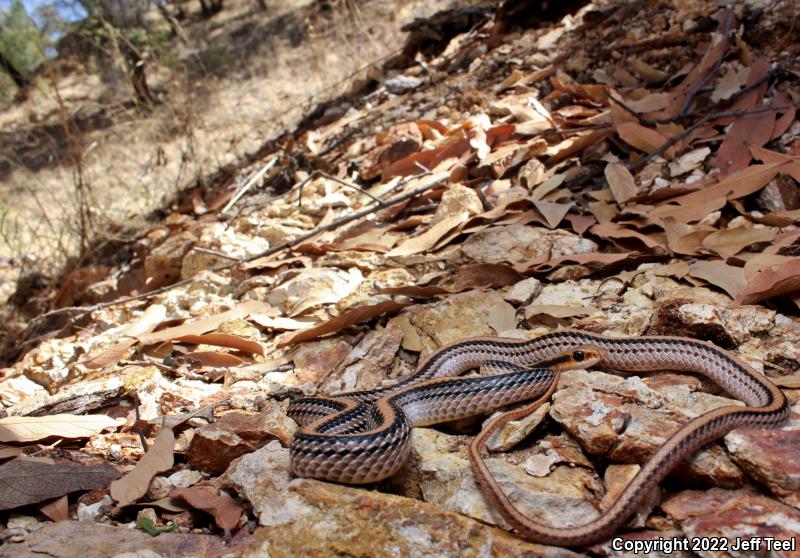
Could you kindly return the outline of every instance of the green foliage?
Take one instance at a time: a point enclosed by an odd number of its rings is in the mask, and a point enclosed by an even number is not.
[[[29,16],[21,0],[11,0],[10,4],[7,9],[0,10],[0,50],[22,74],[27,75],[34,71],[44,60],[45,56],[44,51],[45,46],[38,30]]]

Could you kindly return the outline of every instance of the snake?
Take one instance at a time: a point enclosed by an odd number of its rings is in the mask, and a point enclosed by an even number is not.
[[[291,469],[296,476],[349,484],[365,484],[380,481],[398,472],[410,453],[412,428],[478,415],[519,402],[536,400],[522,408],[508,412],[491,421],[470,445],[470,457],[478,482],[488,500],[523,538],[536,542],[565,546],[579,546],[607,539],[634,514],[648,496],[677,464],[701,448],[737,428],[776,428],[789,418],[790,408],[783,391],[764,376],[731,353],[704,340],[666,336],[614,337],[567,329],[526,340],[487,337],[470,339],[448,344],[424,358],[411,376],[391,386],[324,397],[305,397],[291,401],[286,413],[301,426],[290,441]],[[702,374],[746,405],[727,405],[699,415],[674,432],[648,460],[606,511],[587,524],[568,527],[553,527],[532,521],[514,507],[487,468],[480,452],[487,438],[505,423],[534,409],[553,393],[562,370],[594,366],[627,373],[667,370]],[[463,377],[459,375],[477,368],[491,376]]]

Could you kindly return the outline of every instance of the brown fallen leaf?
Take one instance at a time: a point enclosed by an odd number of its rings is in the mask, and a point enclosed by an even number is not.
[[[428,169],[433,169],[449,159],[455,159],[472,150],[470,143],[470,138],[462,135],[453,135],[442,145],[435,148],[412,154],[390,165],[381,175],[381,182],[385,182],[396,176],[408,176],[418,174],[420,170],[420,165]]]
[[[709,74],[713,72],[718,62],[724,55],[729,45],[729,41],[726,34],[717,32],[712,35],[712,43],[706,50],[702,59],[689,73],[673,91],[674,101],[663,111],[653,117],[669,118],[678,115],[683,108],[687,95],[702,83],[708,79]],[[720,13],[719,17],[714,17],[719,21],[727,21],[732,18],[728,9]]]
[[[135,467],[121,478],[111,483],[110,490],[111,497],[121,506],[125,506],[135,501],[146,493],[152,479],[157,473],[169,470],[173,466],[175,437],[171,428],[162,427],[157,436],[152,446],[140,460]]]
[[[614,198],[618,204],[622,204],[638,194],[638,190],[633,176],[630,172],[624,165],[617,163],[610,163],[605,168],[605,175]]]
[[[650,153],[654,152],[667,142],[670,138],[657,131],[633,122],[625,122],[617,126],[617,131],[620,137],[628,144],[646,153]],[[667,159],[673,159],[675,155],[675,146],[672,146],[664,151],[663,156]]]
[[[703,280],[722,289],[735,299],[744,289],[746,284],[745,274],[743,269],[728,265],[725,262],[718,261],[699,261],[692,264],[689,268],[689,275]]]
[[[777,229],[765,228],[755,228],[741,226],[722,230],[710,234],[703,239],[703,246],[715,252],[725,258],[732,256],[738,253],[749,246],[763,242],[768,242],[773,240],[777,233]]]
[[[712,163],[721,170],[723,176],[747,167],[751,160],[750,146],[756,146],[760,147],[770,141],[776,118],[776,112],[770,111],[759,113],[742,115],[734,120],[727,132]],[[760,85],[739,97],[729,110],[736,110],[747,109],[760,107],[767,89],[767,83],[763,79],[770,72],[770,64],[763,58],[758,58],[751,67],[748,77],[747,86],[762,81]]]
[[[597,308],[590,305],[581,307],[565,305],[557,305],[551,304],[547,305],[537,304],[533,304],[524,307],[525,315],[526,320],[538,316],[543,315],[561,319],[566,318],[587,316],[597,311]]]
[[[605,138],[609,134],[609,130],[593,130],[583,134],[579,134],[559,144],[559,148],[546,162],[547,165],[553,165],[583,151],[583,150]]]
[[[764,164],[779,163],[787,163],[787,166],[781,168],[781,172],[792,176],[795,180],[800,181],[800,159],[797,155],[781,153],[769,150],[765,148],[756,146],[751,146],[751,151],[755,159],[761,160]]]
[[[441,294],[453,294],[476,288],[497,288],[512,285],[524,279],[523,275],[507,264],[497,264],[477,263],[465,266],[458,271],[448,283],[452,285],[448,287],[437,284],[443,282],[438,277],[434,280],[436,284],[425,284],[383,288],[376,292],[383,294],[402,295],[425,298]]]
[[[239,318],[245,318],[251,314],[262,313],[268,313],[273,310],[269,304],[256,300],[249,300],[238,303],[234,308],[222,313],[212,316],[206,316],[190,322],[153,333],[135,336],[144,346],[172,340],[187,335],[201,335],[217,329],[223,323]]]
[[[773,377],[769,378],[777,385],[781,387],[792,389],[796,389],[800,388],[800,376],[796,375],[788,376]]]
[[[638,259],[642,254],[635,252],[611,253],[606,253],[592,252],[594,253],[576,254],[572,254],[550,259],[546,261],[533,262],[527,266],[527,270],[533,272],[544,273],[549,272],[565,264],[596,265],[600,264],[598,267],[606,266],[629,260]]]
[[[135,336],[152,332],[166,318],[166,307],[159,304],[153,304],[137,319],[130,323],[121,331],[122,335],[131,337],[122,340],[106,348],[96,355],[87,357],[79,362],[90,369],[99,369],[109,365],[117,363],[127,351],[137,343]]]
[[[443,237],[449,233],[454,229],[457,229],[465,224],[470,214],[463,212],[443,219],[429,228],[424,232],[401,243],[386,254],[390,257],[406,256],[420,253],[430,249]]]
[[[69,519],[69,514],[68,499],[67,495],[65,495],[53,500],[40,505],[38,510],[54,522],[63,521]]]
[[[691,225],[685,224],[672,217],[665,217],[662,221],[662,225],[665,231],[667,239],[667,245],[675,254],[692,255],[697,255],[705,237],[712,233],[715,229],[711,226],[699,225]]]
[[[299,330],[307,328],[316,324],[318,319],[311,317],[289,318],[280,316],[276,317],[272,317],[260,314],[250,316],[250,320],[263,327],[278,330]]]
[[[119,472],[109,465],[88,466],[71,463],[56,462],[49,458],[31,457],[19,457],[0,466],[0,510],[4,510],[41,502],[52,498],[56,498],[72,492],[105,488],[113,480],[119,477]]]
[[[264,351],[263,346],[259,343],[236,335],[221,333],[209,333],[201,335],[187,335],[176,338],[176,340],[194,344],[205,344],[232,348],[245,353],[263,355]]]
[[[283,337],[275,344],[278,348],[308,340],[315,339],[322,336],[339,331],[351,325],[363,322],[384,314],[395,312],[408,304],[392,301],[379,302],[381,303],[353,308],[340,315],[309,329],[301,330]]]
[[[522,280],[524,276],[515,270],[511,266],[503,264],[496,264],[479,263],[467,265],[460,269],[453,279],[453,288],[450,292],[459,292],[477,287],[496,288],[502,287],[514,284]]]
[[[748,280],[746,287],[737,295],[734,301],[735,304],[752,304],[771,297],[800,290],[800,258],[792,258],[788,261],[775,267],[767,267]]]
[[[236,367],[242,365],[245,361],[238,357],[232,354],[212,351],[196,351],[185,354],[185,357],[193,359],[200,363],[202,366],[215,367]]]
[[[194,486],[187,488],[174,488],[170,493],[170,498],[181,498],[195,508],[204,511],[213,516],[217,526],[229,532],[237,527],[243,512],[241,505],[228,495],[222,494],[212,487],[202,486]]]
[[[0,446],[0,460],[3,461],[23,454],[26,447],[36,447],[34,446]]]
[[[648,251],[665,248],[665,240],[663,235],[657,234],[646,235],[630,229],[623,227],[616,223],[604,223],[595,225],[589,229],[589,232],[603,238],[611,239],[616,244],[624,248],[644,251]]]
[[[67,439],[86,438],[107,429],[115,429],[124,423],[124,419],[114,419],[105,415],[80,415],[58,414],[49,416],[33,417],[20,417],[14,416],[0,419],[0,442],[33,442],[52,437]]]
[[[700,220],[712,212],[723,207],[728,200],[740,198],[761,190],[765,186],[780,172],[792,163],[784,161],[774,163],[753,165],[741,171],[731,174],[716,184],[673,199],[679,206],[667,205],[655,208],[652,216],[664,218],[670,216],[681,222],[687,223]]]
[[[557,203],[538,200],[533,202],[534,207],[538,210],[545,220],[545,225],[551,229],[555,229],[565,216],[573,205],[572,203]]]

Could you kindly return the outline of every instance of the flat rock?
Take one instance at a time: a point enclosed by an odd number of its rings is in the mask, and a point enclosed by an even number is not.
[[[788,541],[794,538],[796,547],[797,535],[800,531],[800,511],[768,497],[755,494],[747,490],[727,490],[716,488],[706,491],[684,491],[670,497],[661,506],[668,515],[679,524],[687,537],[725,537],[730,540],[772,537],[780,541]],[[715,553],[703,552],[702,556],[767,556],[796,557],[800,555],[797,550],[790,552],[767,552],[763,542],[759,552],[750,551],[727,553]]]
[[[271,441],[267,446],[243,457],[228,470],[223,479],[251,503],[261,526],[248,540],[242,556],[269,556],[276,558],[300,556],[325,557],[334,555],[431,557],[436,556],[537,556],[567,558],[580,556],[568,550],[525,542],[505,532],[456,513],[445,511],[436,506],[412,499],[369,490],[306,479],[294,479],[289,472],[289,450]]]
[[[464,254],[476,261],[486,263],[509,263],[514,266],[526,267],[530,264],[540,261],[548,256],[555,258],[559,256],[593,252],[597,250],[597,244],[592,241],[562,230],[549,230],[542,227],[536,227],[518,224],[498,226],[473,234],[463,243],[461,248]]]
[[[563,526],[583,524],[598,514],[591,495],[602,493],[603,487],[590,468],[557,464],[545,476],[537,477],[526,472],[525,462],[528,458],[551,448],[549,441],[544,449],[533,449],[500,456],[489,456],[486,460],[487,465],[514,505],[528,517],[546,524]],[[509,528],[508,524],[487,503],[472,472],[467,452],[469,437],[447,435],[433,429],[419,428],[414,433],[410,467],[418,469],[419,490],[424,500],[447,510],[458,512],[490,524]],[[563,463],[569,459],[562,456],[559,461]]]
[[[696,380],[689,378],[686,383],[666,382],[654,381],[655,390],[637,376],[621,377],[601,372],[569,371],[562,375],[562,387],[554,395],[549,415],[564,427],[590,454],[607,456],[618,463],[643,463],[675,431],[690,419],[717,407],[740,403],[734,400],[696,391],[698,385]],[[692,477],[695,482],[710,482],[720,486],[732,487],[740,486],[743,480],[742,472],[719,447],[713,445],[698,452],[685,466],[684,477]]]
[[[62,521],[47,524],[29,535],[20,544],[4,544],[0,553],[5,558],[41,558],[45,556],[63,558],[103,558],[124,553],[151,552],[156,556],[234,556],[238,554],[235,550],[226,548],[220,538],[211,535],[166,533],[154,538],[143,531],[121,526],[112,526],[86,521]]]
[[[723,440],[733,460],[753,478],[766,486],[785,503],[800,509],[800,419],[794,418],[782,428],[766,430],[762,429],[738,429],[731,432]]]

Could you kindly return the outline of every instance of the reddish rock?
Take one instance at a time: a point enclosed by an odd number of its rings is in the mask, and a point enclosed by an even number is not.
[[[731,491],[722,489],[713,489],[706,491],[684,491],[669,498],[661,506],[670,517],[679,523],[685,535],[691,539],[713,537],[725,537],[730,545],[752,541],[760,541],[760,548],[751,548],[736,552],[698,552],[704,556],[773,556],[782,558],[799,557],[797,535],[800,530],[800,511],[770,498],[744,490]],[[784,551],[769,551],[766,547],[766,537],[770,537],[782,543],[794,541],[794,550]]]
[[[725,436],[725,442],[732,459],[753,478],[766,486],[785,503],[800,509],[800,420],[794,419],[781,429],[764,430],[760,429],[738,429]]]
[[[278,423],[273,409],[269,409],[257,415],[236,411],[225,414],[213,423],[204,426],[196,430],[187,451],[187,460],[193,469],[213,474],[222,474],[234,459],[257,449],[268,440],[277,438],[286,444],[290,438],[291,433],[285,423]]]

